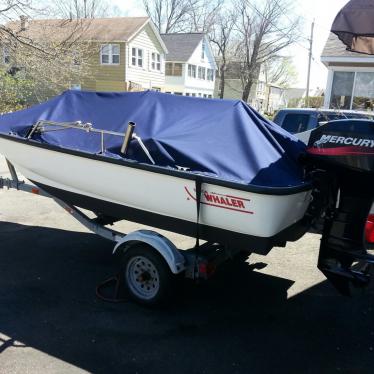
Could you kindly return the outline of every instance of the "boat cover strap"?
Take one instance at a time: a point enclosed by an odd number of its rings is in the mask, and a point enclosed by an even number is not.
[[[197,213],[196,226],[196,239],[195,248],[198,249],[199,247],[200,233],[200,229],[199,225],[200,217],[201,197],[201,191],[202,181],[200,177],[197,177],[195,180],[196,201],[196,209]]]

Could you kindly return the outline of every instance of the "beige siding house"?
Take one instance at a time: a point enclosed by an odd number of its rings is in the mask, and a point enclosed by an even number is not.
[[[78,21],[81,34],[80,40],[88,43],[89,56],[85,56],[87,62],[82,66],[72,67],[72,81],[67,83],[68,88],[98,91],[137,91],[151,89],[164,91],[165,79],[165,56],[167,49],[152,21],[147,17],[121,17],[117,18],[101,18],[75,21],[63,20],[30,20],[22,33],[33,39],[43,39],[54,38],[53,31],[57,28],[68,33],[77,28]],[[80,74],[84,78],[77,79],[78,74],[74,74],[74,69],[83,69],[87,69],[86,74]],[[20,21],[7,26],[14,29],[21,28]]]

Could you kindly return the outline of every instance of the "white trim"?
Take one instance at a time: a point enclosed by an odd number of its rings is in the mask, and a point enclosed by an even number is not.
[[[161,72],[162,70],[162,60],[161,55],[159,52],[155,51],[149,51],[150,55],[150,71],[157,72]],[[152,64],[154,63],[155,64],[155,68],[152,68]],[[160,68],[161,69],[157,69],[157,64],[159,64]],[[153,60],[153,55],[155,55],[155,60]],[[159,59],[158,61],[157,59],[157,55]]]
[[[205,34],[204,37],[206,42],[205,43],[205,47],[208,47],[210,55],[211,55],[212,59],[211,61],[212,61],[214,66],[213,69],[216,70],[218,69],[215,59],[213,51],[209,40],[207,36]]]
[[[325,64],[327,67],[328,63],[355,63],[370,63],[374,65],[374,57],[353,57],[331,56],[327,57],[325,56],[321,56],[321,62]]]
[[[207,77],[207,68],[202,66],[198,66],[197,73],[197,79],[202,80],[208,80],[206,79]],[[202,79],[200,76],[200,71],[203,71],[204,72],[204,76]]]
[[[334,70],[330,69],[329,68],[328,73],[327,82],[326,87],[324,103],[324,108],[327,109],[329,108],[330,104],[332,87],[334,72]]]
[[[362,66],[358,67],[348,66],[329,66],[329,70],[336,71],[340,71],[353,72],[357,71],[358,72],[374,72],[374,66]]]
[[[146,70],[145,61],[146,61],[145,56],[145,52],[144,48],[133,46],[131,46],[130,49],[131,49],[130,54],[130,66],[134,68],[138,68],[141,69]],[[142,59],[142,64],[140,67],[139,62],[139,53],[137,53],[141,50],[142,52],[141,56],[142,54],[141,61]],[[133,49],[137,50],[136,51],[135,58],[135,64],[133,64]]]
[[[350,108],[352,111],[354,97],[355,95],[356,81],[357,73],[355,70],[353,80],[352,91],[350,104]]]

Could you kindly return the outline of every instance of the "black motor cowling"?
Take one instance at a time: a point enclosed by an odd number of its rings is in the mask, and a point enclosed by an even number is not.
[[[340,292],[348,295],[352,285],[360,287],[368,285],[370,278],[369,273],[370,265],[374,263],[374,256],[367,253],[365,246],[365,227],[367,218],[373,203],[374,191],[374,122],[365,120],[341,120],[330,122],[318,128],[312,132],[308,146],[308,162],[312,169],[321,171],[325,173],[325,181],[328,185],[329,196],[326,202],[325,220],[318,263],[318,267]]]

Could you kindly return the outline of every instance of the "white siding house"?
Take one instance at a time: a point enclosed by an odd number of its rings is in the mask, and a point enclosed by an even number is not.
[[[128,82],[130,90],[132,85],[139,86],[140,89],[151,89],[160,91],[164,91],[165,79],[165,55],[167,51],[166,47],[159,35],[158,32],[150,21],[126,44],[126,61],[125,80]]]
[[[166,58],[165,77],[165,92],[181,95],[212,98],[214,90],[216,71],[217,67],[209,41],[205,34],[201,33],[177,33],[175,34],[165,34],[161,36],[168,50]]]
[[[331,32],[321,56],[321,60],[328,69],[328,78],[325,93],[325,97],[324,108],[350,109],[357,110],[374,111],[374,56],[346,51],[345,45]]]

